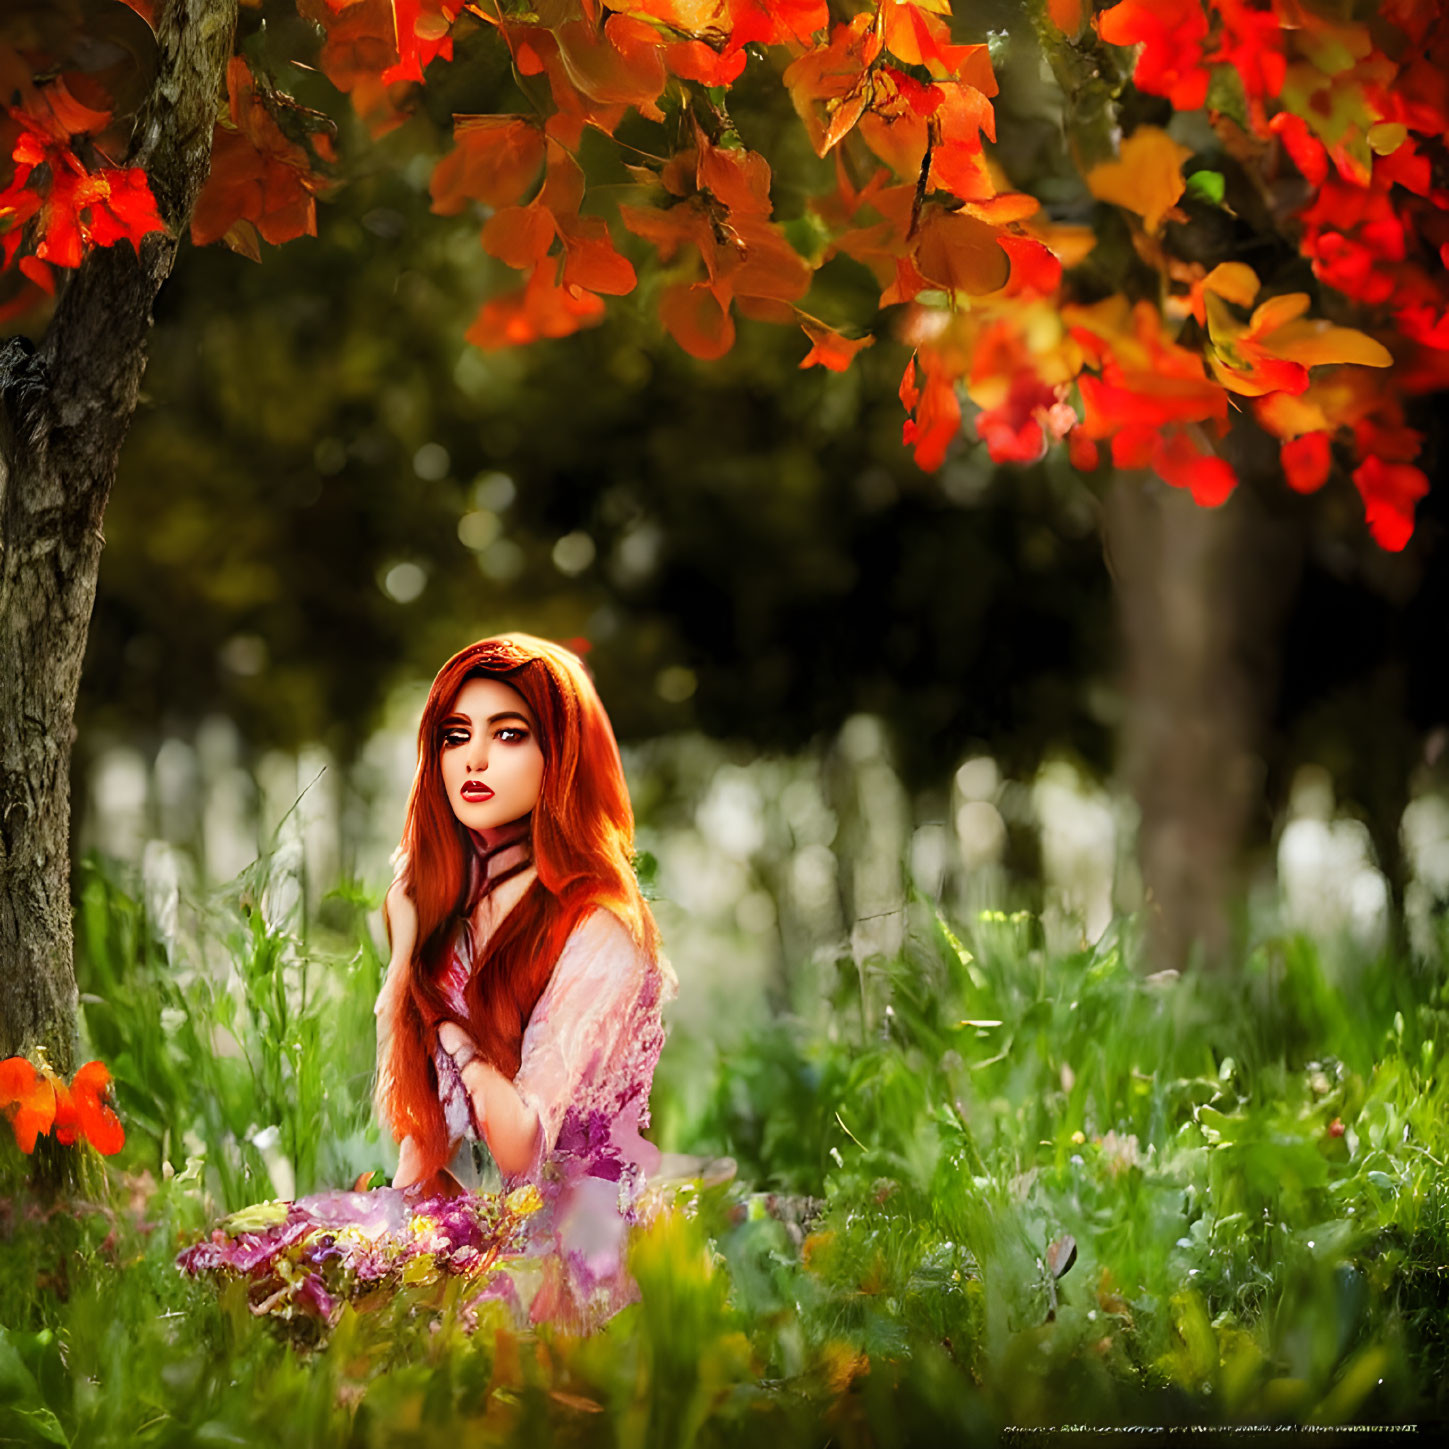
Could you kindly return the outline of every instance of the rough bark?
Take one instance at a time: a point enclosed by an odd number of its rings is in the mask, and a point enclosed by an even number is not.
[[[144,166],[170,234],[148,237],[138,254],[126,244],[94,251],[69,281],[39,350],[14,339],[0,351],[0,1057],[43,1050],[58,1071],[73,1066],[76,1003],[69,881],[69,771],[75,703],[103,544],[102,522],[121,446],[137,403],[155,297],[172,268],[178,243],[210,165],[212,135],[235,29],[237,0],[165,0],[157,20],[157,78],[138,115],[127,164]]]
[[[1105,519],[1108,554],[1116,588],[1126,707],[1119,742],[1120,769],[1139,808],[1138,855],[1146,895],[1149,964],[1178,970],[1198,959],[1209,965],[1226,961],[1232,942],[1233,909],[1241,894],[1244,845],[1251,833],[1263,783],[1261,741],[1278,683],[1277,645],[1282,612],[1299,569],[1293,538],[1267,518],[1248,489],[1242,489],[1220,509],[1201,509],[1181,490],[1121,477],[1108,495]]]

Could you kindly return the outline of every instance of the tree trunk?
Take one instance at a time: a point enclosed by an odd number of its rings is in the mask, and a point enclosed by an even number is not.
[[[1146,898],[1149,964],[1179,970],[1199,956],[1208,965],[1226,961],[1232,941],[1232,912],[1242,890],[1242,856],[1263,792],[1261,737],[1276,690],[1278,627],[1297,572],[1297,552],[1286,530],[1269,519],[1249,488],[1240,488],[1222,508],[1202,509],[1185,492],[1124,476],[1114,483],[1105,512],[1108,557],[1116,588],[1126,708],[1119,741],[1120,769],[1139,807],[1138,852]]]
[[[0,350],[0,1057],[42,1051],[62,1073],[73,1068],[76,1002],[69,881],[69,769],[77,688],[96,589],[104,515],[121,445],[136,407],[155,295],[171,270],[178,243],[210,165],[211,141],[236,22],[236,0],[164,0],[157,22],[158,66],[155,83],[137,118],[128,164],[144,166],[170,234],[147,237],[138,255],[127,244],[94,250],[66,286],[40,349],[16,338]]]

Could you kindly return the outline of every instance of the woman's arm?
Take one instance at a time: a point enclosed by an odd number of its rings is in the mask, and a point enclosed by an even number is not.
[[[400,990],[409,970],[417,938],[417,915],[415,906],[408,891],[405,875],[400,873],[387,891],[383,905],[383,916],[390,943],[389,961],[386,976],[374,1011],[380,1017],[391,1004],[395,993]]]
[[[383,915],[390,943],[390,952],[387,973],[375,1006],[379,1027],[379,1048],[384,1034],[396,1021],[396,997],[404,989],[410,971],[417,933],[417,916],[414,904],[408,891],[404,867],[400,866],[399,873],[386,894],[383,906]],[[421,1180],[423,1163],[414,1138],[407,1136],[400,1142],[398,1166],[392,1181],[395,1188],[406,1188]]]
[[[506,1176],[514,1176],[526,1170],[533,1162],[539,1126],[538,1114],[521,1099],[514,1085],[501,1072],[476,1055],[476,1044],[457,1023],[445,1022],[439,1026],[439,1042],[443,1049],[462,1063],[460,1073],[472,1100],[474,1118],[500,1171]]]

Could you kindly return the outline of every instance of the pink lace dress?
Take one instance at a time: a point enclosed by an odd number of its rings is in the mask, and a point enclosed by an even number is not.
[[[639,1219],[641,1192],[660,1155],[641,1134],[649,1121],[648,1095],[664,1037],[661,1011],[678,987],[670,966],[643,953],[616,917],[597,908],[572,931],[526,1029],[515,1087],[540,1121],[532,1164],[496,1191],[428,1199],[419,1189],[327,1192],[293,1202],[265,1204],[235,1215],[177,1260],[186,1273],[246,1277],[254,1313],[332,1321],[345,1301],[361,1302],[392,1284],[425,1284],[453,1276],[467,1279],[465,1315],[492,1299],[508,1304],[519,1319],[554,1322],[588,1332],[638,1295],[624,1261],[628,1230]],[[474,1136],[469,1102],[452,1058],[440,1048],[435,1056],[445,1116],[455,1140]],[[464,948],[452,960],[444,990],[459,999],[471,964]]]

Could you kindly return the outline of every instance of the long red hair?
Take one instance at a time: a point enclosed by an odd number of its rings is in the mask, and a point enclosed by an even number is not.
[[[408,888],[417,916],[417,944],[412,960],[395,966],[408,974],[390,993],[380,1026],[376,1105],[397,1139],[412,1136],[429,1175],[447,1163],[449,1145],[433,1058],[438,1024],[455,1016],[438,985],[472,904],[474,839],[450,807],[439,767],[442,727],[465,680],[481,676],[505,682],[523,697],[535,716],[544,765],[540,796],[531,818],[532,856],[538,875],[477,957],[464,997],[467,1029],[485,1057],[511,1079],[519,1068],[523,1032],[573,927],[593,908],[610,909],[651,956],[657,949],[656,931],[633,870],[633,817],[615,737],[593,684],[576,654],[542,639],[519,633],[479,641],[453,656],[435,677],[419,725],[417,770],[409,799],[402,838]]]

